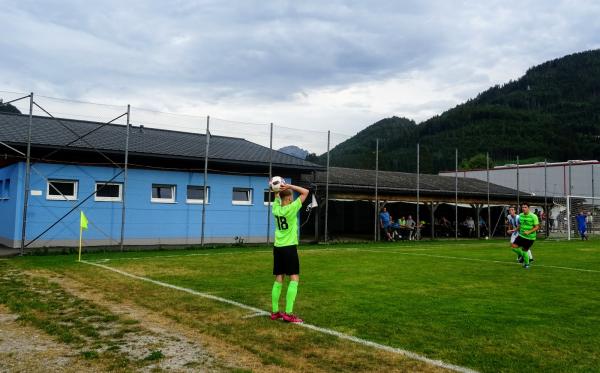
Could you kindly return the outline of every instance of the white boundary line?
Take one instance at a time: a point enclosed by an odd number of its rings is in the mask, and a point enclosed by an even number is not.
[[[431,359],[410,351],[381,344],[332,330],[305,323],[297,325],[322,333],[337,337],[341,339],[348,340],[362,345],[389,352],[402,355],[412,359],[424,362],[431,365],[463,373],[477,373],[477,371],[464,367],[452,364],[446,363],[440,360]],[[150,278],[139,276],[101,264],[84,261],[80,262],[105,269],[127,277],[151,283],[160,286],[177,290],[216,301],[236,306],[240,308],[252,311],[257,315],[270,315],[269,312],[228,299],[219,297],[190,289],[150,279]]]
[[[408,251],[428,251],[436,249],[420,248],[412,248],[408,247],[399,252],[397,247],[385,246],[381,246],[370,249],[364,249],[356,247],[318,249],[302,250],[301,253],[317,253],[327,251],[349,251],[362,252],[385,253],[390,253],[403,255],[424,256],[438,258],[460,260],[485,262],[503,264],[515,265],[520,263],[504,261],[453,256],[418,253],[412,253]],[[273,250],[255,250],[257,251],[214,253],[201,253],[178,255],[148,256],[140,257],[126,257],[106,259],[99,259],[86,262],[91,264],[96,263],[107,263],[108,261],[125,260],[137,260],[163,258],[176,258],[192,256],[204,256],[231,255],[261,253],[271,253]],[[535,267],[541,267],[592,273],[600,273],[600,270],[586,269],[551,265],[535,264]],[[376,250],[378,249],[389,249],[387,250]]]
[[[355,249],[355,251],[397,254],[403,255],[422,256],[438,258],[461,260],[487,262],[503,264],[516,265],[522,265],[519,263],[513,262],[484,259],[475,258],[459,257],[442,255],[438,255],[419,253],[412,253],[408,252],[376,250],[368,249]],[[535,264],[535,267],[540,267],[560,269],[575,271],[596,273],[600,273],[600,270],[585,269],[568,267],[548,265]]]

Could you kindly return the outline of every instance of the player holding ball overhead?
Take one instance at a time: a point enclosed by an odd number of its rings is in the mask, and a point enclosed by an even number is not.
[[[275,236],[273,252],[274,263],[273,272],[275,279],[272,290],[272,307],[271,320],[283,319],[284,322],[296,323],[304,322],[292,313],[299,283],[299,260],[297,251],[299,226],[298,221],[298,214],[309,193],[308,189],[285,183],[283,178],[276,176],[270,180],[271,189],[275,192],[275,199],[271,210],[275,220]],[[279,312],[279,300],[282,290],[285,275],[289,276],[290,280],[287,290],[285,312]],[[300,193],[294,201],[294,192]]]

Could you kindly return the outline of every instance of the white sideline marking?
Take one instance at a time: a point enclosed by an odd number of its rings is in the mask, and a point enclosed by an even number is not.
[[[359,251],[379,253],[391,253],[403,255],[422,256],[440,258],[460,260],[477,261],[484,262],[488,262],[513,265],[522,265],[519,263],[513,262],[484,259],[474,258],[460,257],[441,255],[428,254],[393,251],[376,250],[368,249],[360,249],[358,248],[354,251]],[[535,267],[541,267],[561,269],[568,270],[586,272],[596,273],[600,273],[600,270],[585,269],[568,267],[548,265],[534,264]]]
[[[471,258],[417,253],[412,253],[408,251],[430,251],[436,249],[420,248],[412,248],[408,247],[399,252],[397,247],[389,246],[380,246],[370,249],[365,249],[357,247],[333,248],[317,249],[301,250],[301,254],[312,253],[317,253],[327,251],[354,251],[363,252],[386,253],[394,253],[404,255],[425,256],[439,258],[484,262],[504,264],[515,265],[519,263],[486,259]],[[107,259],[101,259],[90,261],[86,263],[105,263],[109,261],[120,260],[136,260],[162,258],[175,258],[193,256],[231,255],[261,253],[271,253],[273,250],[255,250],[257,251],[217,253],[201,253],[177,255],[152,256],[136,257],[126,257]],[[538,264],[535,264],[535,267],[542,267],[593,273],[600,273],[600,270],[585,269],[579,268]],[[446,246],[440,245],[440,247],[448,247]],[[376,250],[378,249],[387,249],[385,250]],[[0,259],[1,260],[8,260],[6,259]]]
[[[409,358],[427,363],[431,365],[463,373],[477,373],[477,371],[464,367],[452,364],[446,363],[440,360],[431,359],[410,351],[381,344],[349,335],[329,329],[305,323],[297,324],[296,325],[319,332],[337,337],[341,339],[348,340],[366,346],[393,353],[403,355]],[[231,305],[254,312],[253,317],[261,315],[266,316],[271,314],[269,312],[228,299],[215,296],[190,289],[150,279],[150,278],[139,276],[101,264],[86,261],[82,260],[81,262],[86,264],[95,266],[120,274],[124,276],[151,283],[156,285],[173,289]]]
[[[257,317],[264,316],[264,313],[262,312],[258,313],[253,313],[243,316],[242,319],[246,319],[253,318]]]

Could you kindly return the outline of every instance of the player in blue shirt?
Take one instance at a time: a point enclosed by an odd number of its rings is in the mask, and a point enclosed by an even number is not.
[[[586,232],[587,228],[586,223],[586,219],[587,217],[584,211],[582,211],[576,216],[576,220],[579,234],[582,240],[587,240],[588,238]]]

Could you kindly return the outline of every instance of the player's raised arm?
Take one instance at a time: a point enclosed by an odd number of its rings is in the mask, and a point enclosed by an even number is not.
[[[300,198],[302,203],[304,203],[309,194],[309,190],[295,185],[289,184],[284,184],[286,185],[282,185],[281,190],[291,189],[292,190],[300,194],[299,198]]]

